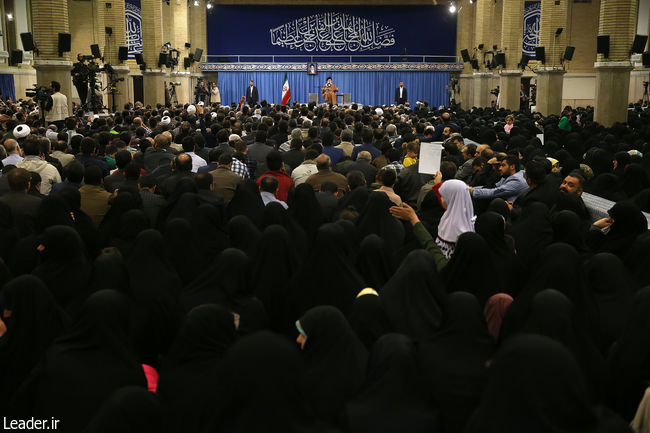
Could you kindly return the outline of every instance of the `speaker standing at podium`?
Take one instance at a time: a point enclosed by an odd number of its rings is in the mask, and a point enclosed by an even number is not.
[[[327,77],[327,83],[322,87],[321,92],[325,101],[332,105],[336,105],[336,94],[339,90],[332,82],[332,77]]]

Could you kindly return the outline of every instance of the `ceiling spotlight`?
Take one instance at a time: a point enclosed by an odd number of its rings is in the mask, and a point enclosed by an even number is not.
[[[475,2],[475,0],[469,0],[470,5],[471,4],[474,4]]]
[[[456,11],[456,7],[454,3],[451,3],[449,7],[449,12],[451,13],[455,13]]]
[[[198,0],[194,0],[194,3],[193,3],[195,7],[198,7],[200,4]]]
[[[6,16],[7,20],[12,21],[13,19],[13,14],[11,13],[7,13]]]
[[[210,3],[207,3],[206,7],[208,8],[206,9],[212,9],[213,6],[212,3],[208,2]]]

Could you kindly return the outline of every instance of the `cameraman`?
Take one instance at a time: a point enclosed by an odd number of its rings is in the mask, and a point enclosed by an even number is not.
[[[58,82],[52,80],[51,85],[52,94],[48,99],[45,109],[45,119],[48,124],[55,124],[60,131],[65,127],[65,120],[68,116],[68,112],[67,97],[60,92],[61,86]]]
[[[88,67],[85,63],[85,59],[83,55],[79,54],[78,53],[77,58],[78,62],[74,63],[71,73],[73,77],[73,83],[76,88],[81,101],[81,105],[85,110],[86,104],[88,92],[88,85],[87,80],[89,72]]]

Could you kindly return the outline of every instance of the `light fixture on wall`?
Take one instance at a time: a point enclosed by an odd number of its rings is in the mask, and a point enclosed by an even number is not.
[[[455,4],[452,2],[451,4],[450,2],[449,11],[451,13],[455,13],[457,9],[456,8]]]
[[[12,13],[8,13],[7,12],[6,17],[8,21],[13,21],[13,17],[14,18]]]
[[[200,6],[200,4],[198,0],[194,0],[193,5],[196,7]]]
[[[206,6],[208,10],[212,9],[213,5],[211,2],[208,2]]]

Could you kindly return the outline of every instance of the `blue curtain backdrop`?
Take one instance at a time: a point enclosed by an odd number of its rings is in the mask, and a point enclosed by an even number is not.
[[[389,105],[394,103],[394,93],[401,79],[408,92],[408,99],[412,106],[418,101],[427,101],[432,106],[448,105],[446,86],[449,80],[449,72],[374,72],[362,71],[329,73],[320,71],[318,75],[309,75],[305,72],[286,72],[292,96],[290,103],[295,100],[301,103],[308,103],[308,93],[318,93],[321,102],[320,88],[326,83],[326,77],[331,76],[335,85],[339,88],[339,93],[350,93],[353,102],[369,105]],[[255,82],[259,93],[260,101],[265,100],[270,103],[281,103],[282,86],[285,72],[267,72],[263,71],[233,72],[228,71],[218,73],[218,84],[223,104],[240,101],[251,79]]]
[[[15,101],[16,99],[14,82],[14,78],[13,74],[0,74],[0,92],[4,101],[7,97],[11,97]],[[21,95],[21,97],[25,98],[25,95]]]

